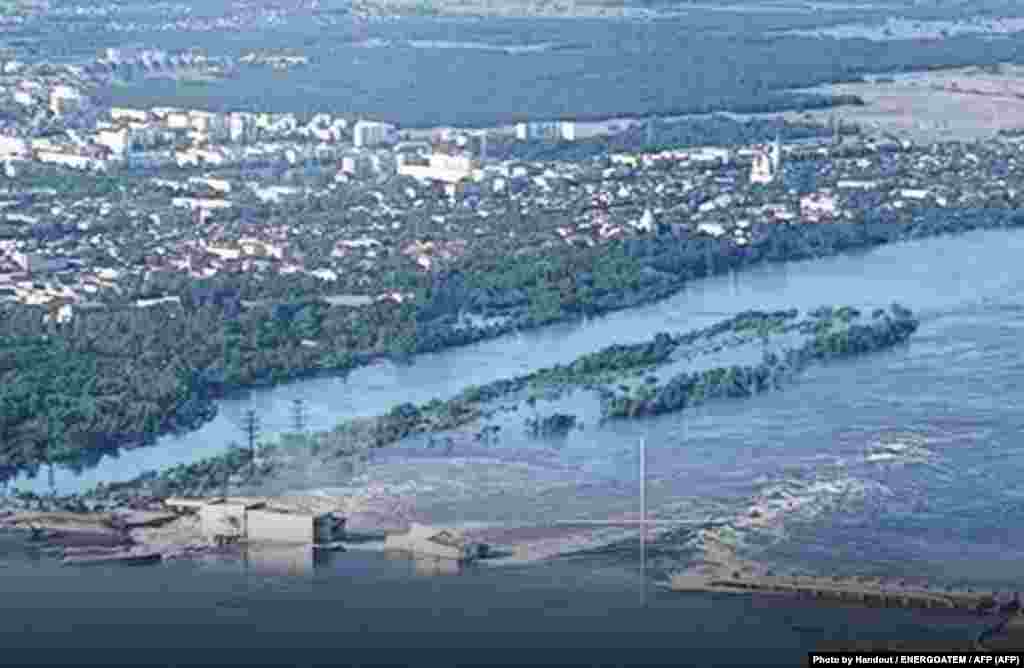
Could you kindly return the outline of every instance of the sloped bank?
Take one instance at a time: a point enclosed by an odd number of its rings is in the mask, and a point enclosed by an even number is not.
[[[718,348],[742,345],[796,332],[813,338],[809,343],[782,356],[767,355],[760,368],[750,371],[719,368],[678,378],[644,396],[611,398],[606,405],[608,417],[636,417],[681,409],[700,400],[747,397],[815,362],[880,350],[906,340],[918,325],[910,311],[895,304],[889,311],[876,310],[869,325],[857,324],[862,314],[848,307],[816,309],[800,320],[798,310],[744,312],[703,329],[677,334],[659,333],[647,341],[628,345],[613,345],[564,364],[466,389],[449,400],[436,399],[419,405],[404,403],[379,416],[348,420],[329,431],[283,437],[280,442],[261,445],[255,453],[235,448],[220,456],[149,473],[130,481],[100,486],[82,494],[59,497],[19,492],[3,501],[12,508],[39,510],[103,511],[177,495],[210,495],[271,486],[298,462],[342,476],[373,449],[393,444],[411,435],[443,433],[468,428],[485,447],[496,434],[483,424],[489,415],[500,409],[499,400],[514,406],[529,403],[538,391],[555,397],[576,387],[610,397],[616,384],[625,378],[642,376],[693,351],[698,344]],[[576,415],[558,415],[558,422],[576,425]]]
[[[242,375],[225,374],[220,346],[180,347],[185,340],[217,339],[217,332],[200,329],[195,336],[173,336],[150,351],[155,359],[175,359],[182,367],[174,372],[154,367],[153,382],[125,382],[122,363],[98,365],[99,358],[89,361],[82,351],[67,352],[70,341],[61,336],[49,340],[36,331],[30,338],[43,356],[12,350],[12,368],[19,370],[5,395],[10,407],[0,425],[10,435],[0,445],[0,479],[9,479],[46,463],[90,468],[115,446],[133,447],[177,430],[185,433],[209,421],[216,413],[215,399],[238,391],[324,375],[340,376],[383,357],[406,360],[415,355],[467,345],[514,332],[648,304],[672,296],[691,281],[764,263],[821,258],[905,240],[984,229],[1020,227],[1024,215],[1012,209],[922,209],[899,217],[868,211],[861,222],[824,225],[752,225],[750,245],[738,246],[728,240],[693,237],[680,240],[666,234],[619,241],[589,249],[551,248],[540,254],[511,258],[468,258],[448,273],[428,279],[415,303],[374,306],[379,323],[365,348],[344,350],[325,343],[311,347],[303,345],[303,336],[265,314],[246,320],[245,328],[273,330],[278,336],[265,346],[252,346]],[[88,426],[82,438],[56,437],[44,427],[51,420]],[[90,389],[109,383],[125,392],[114,404]],[[93,362],[98,363],[87,382],[73,382]],[[187,319],[160,315],[169,330]],[[157,387],[161,395],[155,406],[144,397]],[[468,324],[459,315],[469,313],[484,317]],[[321,311],[329,307],[313,299]],[[34,368],[46,373],[21,373]]]

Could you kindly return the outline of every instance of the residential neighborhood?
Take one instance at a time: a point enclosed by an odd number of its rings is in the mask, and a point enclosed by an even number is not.
[[[225,275],[244,275],[252,299],[266,297],[261,288],[288,276],[314,294],[369,301],[402,295],[403,288],[384,279],[395,272],[439,272],[468,257],[536,253],[561,245],[587,247],[637,235],[712,236],[740,246],[750,244],[753,223],[789,225],[859,222],[868,214],[896,221],[923,207],[1007,207],[1017,203],[1020,147],[1011,136],[976,144],[955,143],[914,146],[910,142],[859,136],[753,146],[710,146],[605,155],[583,161],[495,159],[488,155],[488,141],[574,142],[573,123],[523,122],[510,131],[445,129],[405,131],[385,122],[342,115],[206,111],[201,109],[103,107],[89,96],[91,74],[73,66],[32,66],[12,61],[2,65],[3,102],[0,249],[0,294],[4,300],[53,305],[54,318],[69,319],[76,308],[131,300],[143,307],[167,297],[158,286]],[[109,49],[96,62],[121,62],[129,55]],[[158,60],[164,56],[143,52],[130,57]]]

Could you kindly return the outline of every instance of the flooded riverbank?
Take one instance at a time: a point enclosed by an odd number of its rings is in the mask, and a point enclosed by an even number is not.
[[[308,462],[277,482],[278,490],[361,500],[368,508],[409,521],[526,525],[560,519],[625,518],[638,511],[637,443],[648,441],[648,513],[662,519],[726,524],[731,529],[720,536],[740,554],[813,572],[926,576],[944,582],[1013,587],[1024,546],[1018,543],[1015,482],[1024,472],[1024,459],[1017,443],[1024,398],[1017,359],[1019,330],[1024,327],[1024,279],[1016,259],[1024,249],[1024,234],[1013,229],[893,244],[861,255],[755,268],[739,274],[693,282],[683,292],[660,303],[420,357],[410,366],[385,365],[360,369],[345,379],[316,379],[253,393],[249,399],[223,404],[218,419],[181,441],[214,450],[239,434],[232,419],[251,407],[263,417],[268,434],[286,430],[292,398],[306,398],[313,428],[353,417],[382,414],[400,403],[452,397],[468,387],[562,363],[614,343],[637,343],[657,332],[700,328],[743,310],[850,304],[867,311],[898,301],[912,307],[922,323],[907,347],[811,370],[783,391],[642,420],[601,424],[587,419],[587,405],[558,404],[558,410],[582,414],[584,425],[563,439],[534,439],[523,429],[506,429],[491,443],[460,442],[431,450],[424,439],[411,438],[380,451],[353,473]],[[662,532],[655,560],[675,569],[699,547],[691,536]],[[102,472],[110,480],[131,478],[141,472],[126,454]],[[85,487],[70,472],[57,472],[61,491]],[[591,546],[608,545],[624,536],[591,531]],[[549,544],[549,555],[582,546],[575,540]],[[163,447],[138,452],[157,466]],[[540,400],[537,409],[545,415],[556,408]],[[33,484],[46,490],[45,476]]]

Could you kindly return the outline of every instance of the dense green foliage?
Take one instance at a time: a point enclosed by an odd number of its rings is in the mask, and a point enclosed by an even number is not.
[[[517,406],[526,390],[531,390],[525,402],[535,408],[534,415],[526,420],[527,433],[538,438],[563,436],[580,424],[575,416],[562,413],[542,416],[536,411],[536,393],[545,392],[554,396],[574,385],[597,390],[603,397],[607,417],[640,416],[675,410],[715,397],[746,397],[775,385],[812,362],[879,350],[905,340],[918,326],[911,312],[895,304],[890,311],[876,310],[867,325],[856,322],[862,315],[851,307],[817,309],[798,321],[796,310],[768,312],[748,311],[698,330],[678,334],[658,333],[649,341],[626,346],[613,345],[567,364],[542,369],[530,374],[470,387],[449,400],[434,399],[421,405],[401,403],[383,415],[350,419],[325,432],[283,435],[277,444],[262,444],[254,461],[248,451],[235,446],[222,455],[148,474],[128,482],[102,486],[82,495],[49,499],[22,492],[19,497],[22,506],[71,509],[106,507],[142,498],[219,493],[227,486],[238,487],[272,479],[291,457],[311,458],[323,465],[351,463],[374,448],[385,447],[413,434],[445,432],[478,423],[477,441],[488,443],[500,427],[480,424],[489,413],[486,404],[511,397]],[[700,374],[682,374],[659,388],[651,375],[635,394],[624,385],[625,397],[609,389],[628,376],[640,376],[675,359],[671,354],[694,344],[732,334],[732,344],[796,331],[809,336],[809,343],[780,355],[768,354],[761,366],[709,370]]]
[[[605,399],[603,406],[604,416],[611,418],[649,416],[672,412],[713,399],[724,398],[745,398],[780,386],[783,381],[814,363],[878,351],[906,341],[917,328],[918,322],[910,311],[898,305],[893,305],[890,313],[884,313],[865,324],[850,322],[856,317],[854,308],[820,310],[811,314],[820,319],[813,324],[814,337],[802,346],[786,350],[782,355],[766,353],[762,362],[755,366],[717,367],[700,372],[679,374],[661,386],[648,385],[625,393],[613,394]]]
[[[536,438],[541,438],[558,437],[567,435],[571,430],[577,426],[577,420],[576,416],[560,413],[556,413],[551,416],[528,418],[526,422],[527,433]]]
[[[899,240],[980,228],[1021,225],[1024,217],[1009,210],[944,210],[925,211],[909,224],[869,219],[863,224],[796,226],[753,226],[754,242],[743,249],[717,239],[638,238],[586,249],[554,248],[541,255],[474,257],[454,272],[426,279],[416,303],[380,303],[358,309],[332,307],[318,301],[233,310],[228,299],[212,305],[186,292],[182,307],[160,306],[80,313],[69,325],[44,324],[42,308],[4,305],[0,346],[0,457],[8,470],[56,460],[67,461],[73,453],[144,442],[163,432],[193,427],[211,414],[210,400],[242,387],[269,384],[316,373],[341,373],[381,355],[408,355],[476,341],[515,329],[646,303],[672,294],[689,280],[765,262],[822,257]],[[479,327],[456,324],[459,311],[506,316],[501,322]],[[637,364],[655,363],[666,354],[655,347],[635,352]]]
[[[10,468],[46,461],[65,460],[77,450],[146,442],[162,432],[193,428],[213,415],[212,399],[240,387],[281,382],[304,374],[347,371],[360,360],[348,350],[366,351],[363,358],[385,348],[400,333],[391,328],[406,321],[394,312],[402,308],[385,304],[360,310],[332,308],[315,301],[290,309],[253,309],[228,319],[218,306],[159,306],[88,312],[77,316],[70,324],[58,326],[44,321],[44,309],[9,305],[1,312],[6,336],[0,340],[0,458]],[[327,351],[301,343],[313,337],[335,344]]]

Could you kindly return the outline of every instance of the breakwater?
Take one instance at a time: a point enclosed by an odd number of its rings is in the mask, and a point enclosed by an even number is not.
[[[968,611],[985,614],[995,614],[1012,608],[1012,602],[1000,602],[1000,592],[986,591],[956,591],[949,589],[917,587],[897,582],[867,582],[851,577],[769,576],[742,576],[737,573],[728,576],[676,574],[670,577],[667,587],[673,591],[686,592],[714,592],[739,594],[784,595],[860,604],[872,607],[923,608]]]

